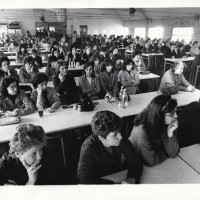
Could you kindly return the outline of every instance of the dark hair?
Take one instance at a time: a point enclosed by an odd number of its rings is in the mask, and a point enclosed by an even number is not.
[[[32,82],[34,88],[36,89],[38,86],[38,84],[45,82],[48,82],[48,76],[44,73],[38,72],[40,73],[37,73],[33,80],[33,84]]]
[[[108,58],[107,58],[103,61],[102,68],[102,72],[105,71],[106,71],[106,66],[112,65],[113,66],[112,71],[113,73],[114,69],[114,64],[112,60]]]
[[[194,41],[193,44],[194,46],[197,42],[198,44],[198,41]]]
[[[1,57],[0,60],[0,69],[2,67],[2,63],[5,61],[7,61],[9,65],[10,63],[10,62],[8,58],[6,57]]]
[[[100,61],[101,60],[99,55],[96,55],[92,56],[92,58],[93,61],[99,60]]]
[[[131,59],[126,59],[123,64],[122,70],[126,70],[126,66],[130,64],[131,62],[134,67],[134,61]]]
[[[25,44],[21,44],[19,45],[19,49],[18,53],[21,54],[22,54],[22,53],[21,49],[24,48],[25,49],[24,53],[28,53],[27,50],[26,45]]]
[[[15,157],[15,152],[20,153],[27,151],[29,149],[33,146],[37,145],[41,145],[45,146],[47,143],[47,139],[44,133],[44,129],[40,126],[38,126],[31,124],[23,124],[16,127],[15,133],[9,144],[10,148],[9,152],[11,156]]]
[[[122,120],[119,116],[114,113],[110,111],[99,111],[93,116],[91,124],[92,130],[95,135],[101,136],[105,139],[110,132],[121,131],[122,127]]]
[[[59,59],[57,60],[58,68],[59,70],[60,66],[64,66],[62,65],[67,66],[65,61],[63,59]]]
[[[133,54],[132,57],[133,58],[137,55],[142,55],[142,54],[141,50],[136,49]]]
[[[142,124],[147,131],[147,132],[152,143],[154,147],[159,149],[161,146],[161,138],[166,134],[165,123],[164,118],[165,120],[165,115],[166,113],[170,113],[176,108],[177,104],[176,100],[172,99],[170,95],[166,95],[162,94],[164,95],[159,95],[155,97],[141,113],[137,115],[133,123],[137,126]]]
[[[112,59],[114,63],[115,65],[117,60],[121,60],[122,58],[123,57],[119,54],[115,54],[115,56],[114,54]]]
[[[9,95],[7,89],[9,86],[11,84],[15,82],[16,82],[17,86],[17,92],[19,92],[19,84],[18,80],[13,77],[5,77],[7,78],[3,78],[0,85],[0,95],[4,98],[5,98]]]
[[[49,56],[47,64],[47,67],[51,68],[51,62],[55,62],[59,59],[55,56]]]
[[[32,56],[29,56],[25,57],[25,58],[23,61],[25,66],[26,63],[34,65],[35,61],[34,63],[34,60]]]
[[[86,69],[90,66],[92,66],[92,73],[91,77],[94,78],[95,76],[94,66],[94,62],[93,61],[89,61],[91,62],[86,62],[88,63],[84,64],[84,69],[83,74],[86,75],[85,70]]]

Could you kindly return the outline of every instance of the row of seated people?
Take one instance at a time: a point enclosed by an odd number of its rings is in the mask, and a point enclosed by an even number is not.
[[[176,115],[177,103],[170,95],[157,95],[141,113],[136,116],[133,129],[129,138],[122,138],[122,119],[114,113],[110,111],[98,111],[93,117],[91,123],[93,134],[88,137],[82,145],[79,160],[77,173],[78,183],[85,184],[112,184],[115,183],[102,177],[118,172],[125,169],[128,169],[127,179],[117,183],[121,183],[130,184],[139,184],[143,169],[143,165],[152,166],[159,164],[168,158],[174,158],[179,154],[180,148],[200,142],[200,136],[198,132],[199,128],[199,120],[200,102],[193,102],[184,108],[179,115],[178,120]],[[63,175],[63,170],[54,159],[47,145],[47,139],[42,127],[31,124],[20,124],[13,132],[13,137],[10,141],[9,145],[10,149],[0,158],[0,184],[5,185],[9,184],[14,185],[49,185],[64,184]],[[12,88],[8,88],[9,94]]]
[[[79,86],[82,93],[86,93],[92,100],[96,100],[100,98],[103,98],[108,95],[114,98],[118,96],[119,88],[119,83],[126,88],[128,96],[129,95],[135,94],[138,88],[140,82],[138,73],[136,68],[133,64],[133,60],[129,59],[125,60],[123,67],[121,71],[114,70],[113,62],[109,59],[106,59],[103,64],[101,68],[101,73],[96,76],[94,68],[94,62],[89,62],[84,65],[84,75],[79,78]],[[46,68],[46,73],[51,79],[53,76],[53,83],[55,90],[60,97],[62,104],[69,104],[74,102],[77,91],[75,82],[73,77],[67,72],[67,68],[63,60],[56,60],[58,61],[52,59],[51,66]],[[23,83],[33,83],[34,88],[37,88],[38,84],[43,84],[41,86],[45,91],[48,81],[48,77],[42,77],[41,72],[37,77],[38,70],[34,65],[33,57],[28,57],[25,60],[25,66],[19,70],[19,78],[17,73],[14,69],[10,68],[8,59],[3,57],[1,60],[1,69],[2,77],[12,76],[19,80]],[[194,91],[194,87],[185,79],[183,74],[182,74],[184,66],[183,62],[179,61],[172,66],[172,69],[168,70],[163,76],[160,87],[161,92],[173,94],[178,92],[178,90]]]

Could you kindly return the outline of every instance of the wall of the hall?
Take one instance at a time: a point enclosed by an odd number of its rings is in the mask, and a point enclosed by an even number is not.
[[[63,14],[62,13],[64,9],[17,9],[1,9],[0,12],[0,24],[9,24],[12,22],[18,22],[21,29],[22,30],[22,34],[26,34],[26,31],[29,30],[31,34],[35,34],[35,28],[36,26],[41,24],[41,16],[44,16],[45,18],[45,22],[46,24],[55,26],[56,30],[60,30],[67,29],[62,26],[65,21],[66,23],[66,19],[65,19]],[[58,15],[59,13],[60,15],[60,16]]]
[[[73,31],[77,31],[78,35],[80,32],[80,28],[79,30],[80,25],[87,25],[88,27],[88,34],[105,34],[109,35],[116,34],[121,34],[126,35],[130,32],[128,32],[128,28],[123,26],[123,20],[119,19],[71,19],[73,20],[68,19],[67,22],[67,32],[70,33],[71,33],[71,26],[73,26]]]
[[[194,32],[192,38],[192,39],[196,40],[200,42],[200,20],[195,20],[195,18],[193,17],[182,17],[184,18],[179,18],[161,19],[154,19],[151,21],[147,22],[146,20],[134,21],[124,21],[124,27],[126,27],[130,29],[132,29],[136,27],[151,27],[162,26],[164,29],[164,33],[163,38],[170,38],[172,35],[172,31],[173,27],[192,27],[194,28]],[[132,35],[133,33],[135,31],[132,31]]]

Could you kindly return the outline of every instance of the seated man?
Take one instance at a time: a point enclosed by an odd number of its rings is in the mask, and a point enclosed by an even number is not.
[[[63,184],[62,172],[61,168],[58,169],[57,162],[53,161],[53,157],[47,148],[45,148],[47,140],[46,139],[43,128],[40,126],[36,126],[32,124],[22,124],[16,128],[15,133],[9,144],[10,148],[9,152],[5,153],[0,160],[0,185],[8,184],[17,185],[48,185]]]
[[[182,61],[176,61],[171,67],[171,69],[170,69],[164,73],[163,77],[162,77],[159,89],[159,92],[162,93],[170,94],[170,95],[178,93],[178,91],[183,91],[192,92],[195,90],[194,86],[191,85],[185,78],[183,74],[184,64]]]
[[[101,177],[115,173],[123,170],[128,169],[127,179],[122,183],[139,183],[139,179],[141,175],[143,167],[142,161],[140,157],[134,149],[130,142],[126,139],[122,139],[121,133],[122,123],[121,118],[114,113],[109,111],[99,111],[93,116],[91,125],[92,127],[93,135],[89,136],[82,145],[78,167],[78,178],[81,184],[111,184],[114,182],[107,180],[105,180]]]

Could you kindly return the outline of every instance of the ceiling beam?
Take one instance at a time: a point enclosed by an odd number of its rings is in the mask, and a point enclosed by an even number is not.
[[[138,8],[136,9],[141,12],[147,21],[149,20],[149,18],[143,10],[144,9]]]

